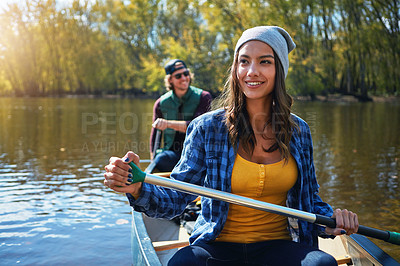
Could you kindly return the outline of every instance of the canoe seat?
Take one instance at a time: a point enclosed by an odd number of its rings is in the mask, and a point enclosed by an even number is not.
[[[346,255],[347,256],[339,257],[335,257],[336,261],[337,261],[338,265],[353,265],[352,261],[350,256]]]
[[[162,241],[154,242],[152,243],[155,250],[156,251],[171,250],[169,249],[181,248],[189,245],[189,241],[187,240],[175,240],[171,241]]]
[[[332,240],[320,240],[320,248],[326,252],[327,252],[334,256],[339,266],[340,265],[352,265],[352,261],[350,256],[349,256],[340,242]],[[153,246],[156,252],[161,251],[184,247],[189,245],[189,241],[185,239],[184,240],[166,241],[153,242]]]
[[[327,253],[332,255],[336,260],[339,266],[340,265],[353,265],[350,255],[348,253],[345,239],[341,236],[339,236],[333,239],[329,239],[319,238],[319,248],[323,251]]]

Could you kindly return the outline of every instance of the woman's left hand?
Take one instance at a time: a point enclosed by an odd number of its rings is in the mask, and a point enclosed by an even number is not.
[[[336,209],[333,214],[331,218],[335,218],[336,220],[336,228],[332,228],[326,227],[326,228],[325,232],[332,235],[338,235],[345,234],[350,235],[354,233],[357,233],[359,225],[357,214],[347,210]]]

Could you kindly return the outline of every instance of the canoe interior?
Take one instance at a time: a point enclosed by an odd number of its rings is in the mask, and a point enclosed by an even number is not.
[[[332,240],[322,240],[320,248],[331,254],[336,258],[342,259],[347,257],[351,257],[351,265],[361,266],[372,265],[377,266],[381,265],[388,266],[400,266],[400,263],[395,260],[366,237],[361,235],[356,234],[349,236],[342,236],[339,238],[335,238],[336,241]],[[132,231],[131,236],[133,265],[160,266],[162,265],[159,259],[148,234],[147,229],[143,221],[142,214],[132,210]],[[343,247],[337,244],[339,239],[343,241]]]
[[[361,235],[355,234],[356,235],[336,237],[335,240],[320,240],[325,244],[319,246],[321,249],[333,255],[338,261],[343,259],[346,263],[342,265],[346,265],[347,261],[346,258],[351,257],[351,264],[347,265],[364,266],[369,265],[380,266],[378,265],[390,266],[400,266],[400,263],[395,260],[366,237]],[[132,224],[131,241],[133,265],[160,266],[162,265],[154,248],[143,220],[142,214],[132,210]],[[338,246],[339,238],[343,244]]]
[[[389,255],[371,241],[367,237],[358,234],[354,234],[350,236],[345,236],[349,255],[351,256],[354,265],[373,265],[396,266],[400,266],[400,263],[395,260]]]

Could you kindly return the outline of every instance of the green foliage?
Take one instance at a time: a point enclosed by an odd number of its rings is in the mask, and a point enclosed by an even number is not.
[[[400,74],[399,5],[397,1],[327,0],[274,0],[270,1],[248,0],[212,0],[208,1],[190,0],[186,1],[174,0],[130,0],[74,0],[69,4],[60,5],[56,0],[27,0],[19,4],[11,4],[0,13],[0,95],[37,96],[72,94],[118,94],[135,93],[160,94],[165,91],[164,82],[164,63],[173,58],[179,58],[185,61],[195,75],[194,85],[218,94],[222,90],[232,58],[235,44],[243,30],[258,25],[279,25],[286,29],[295,40],[297,47],[290,56],[291,63],[287,82],[292,94],[311,95],[330,93],[351,94],[366,98],[371,95],[399,95]]]

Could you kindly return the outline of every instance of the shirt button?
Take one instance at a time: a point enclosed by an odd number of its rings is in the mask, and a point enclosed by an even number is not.
[[[262,172],[259,174],[263,177],[266,175],[264,174],[266,173]]]

